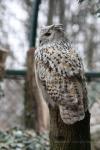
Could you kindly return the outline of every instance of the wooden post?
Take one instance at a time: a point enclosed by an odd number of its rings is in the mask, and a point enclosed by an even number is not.
[[[3,95],[4,97],[4,93],[1,85],[2,85],[2,81],[4,77],[5,71],[5,63],[7,55],[7,51],[2,48],[0,48],[0,97],[1,99]]]
[[[7,55],[8,52],[4,49],[2,48],[0,48],[0,80],[2,80],[4,76],[5,68],[4,70],[5,66],[5,63]]]
[[[35,129],[35,125],[34,121],[36,120],[37,122],[36,118],[36,114],[34,114],[34,110],[36,106],[36,101],[34,100],[35,98],[34,99],[33,88],[33,56],[32,58],[33,54],[31,54],[35,52],[34,51],[30,49],[27,53],[27,59],[26,64],[27,62],[26,66],[27,64],[27,72],[25,82],[25,98],[24,105],[25,109],[24,107],[25,112],[24,110],[25,120],[25,127],[28,128]]]
[[[44,110],[42,109],[46,109],[42,107],[44,107],[44,103],[42,97],[40,97],[36,83],[35,77],[34,66],[34,53],[35,49],[33,48],[32,48],[27,52],[27,73],[25,83],[25,127],[28,128],[33,129],[38,133],[40,133],[44,131],[45,129],[44,114]]]
[[[90,115],[88,110],[85,114],[85,118],[83,120],[76,123],[72,125],[67,125],[64,123],[63,122],[60,116],[58,107],[52,108],[53,107],[49,107],[50,115],[50,150],[91,150],[90,141]]]

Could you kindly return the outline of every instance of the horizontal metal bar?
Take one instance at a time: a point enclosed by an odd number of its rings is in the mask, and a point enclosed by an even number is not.
[[[6,70],[5,73],[5,77],[14,76],[18,77],[21,76],[23,77],[26,76],[26,72],[28,71],[25,70]],[[100,78],[100,72],[86,72],[85,74],[87,78]]]
[[[19,76],[23,77],[26,76],[26,70],[6,70],[5,73],[5,78],[12,76],[21,77]]]
[[[100,78],[100,72],[86,72],[85,74],[87,78]]]

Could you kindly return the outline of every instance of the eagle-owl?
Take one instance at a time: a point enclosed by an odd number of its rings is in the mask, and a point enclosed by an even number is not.
[[[63,27],[63,25],[59,24],[58,25],[54,25],[46,26],[41,29],[39,41],[39,45],[35,52],[35,70],[36,80],[37,84],[43,95],[45,100],[53,107],[56,105],[58,106],[60,111],[60,115],[64,123],[69,124],[73,124],[78,121],[84,119],[85,113],[88,107],[87,101],[87,95],[84,71],[81,59],[75,50],[72,48],[70,43],[65,34]]]

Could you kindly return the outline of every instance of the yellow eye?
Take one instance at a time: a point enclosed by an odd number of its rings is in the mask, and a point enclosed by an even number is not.
[[[50,36],[51,34],[52,33],[48,32],[43,35],[47,36]]]

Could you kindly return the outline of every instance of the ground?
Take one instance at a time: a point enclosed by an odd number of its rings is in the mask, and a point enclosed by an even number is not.
[[[15,128],[14,128],[10,130],[5,132],[1,131],[0,132],[0,150],[49,150],[49,146],[48,133],[46,132],[40,135],[36,135],[36,133],[32,130],[23,130]]]

